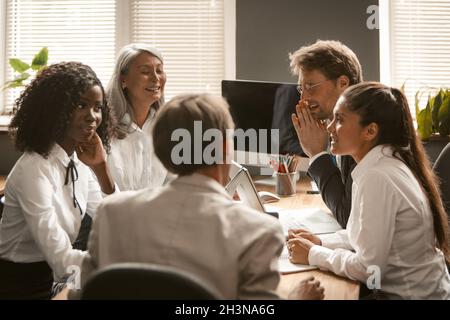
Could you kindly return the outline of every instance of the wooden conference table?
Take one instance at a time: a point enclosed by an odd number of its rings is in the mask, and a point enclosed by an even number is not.
[[[329,272],[317,270],[312,270],[282,275],[280,283],[277,291],[281,297],[286,298],[292,287],[302,280],[311,276],[320,281],[325,290],[325,300],[337,300],[358,299],[359,295],[359,283],[337,276]],[[271,203],[271,205],[288,209],[300,209],[305,208],[320,207],[327,211],[329,211],[323,202],[320,195],[316,194],[307,194],[307,190],[311,190],[310,179],[303,176],[297,184],[297,192],[295,196],[282,198],[277,202]],[[274,187],[262,185],[256,183],[256,188],[260,191],[264,190],[274,192]],[[67,299],[67,288],[54,298],[54,300],[63,300]]]
[[[331,300],[358,299],[359,295],[359,283],[348,279],[337,276],[332,273],[318,270],[312,270],[282,275],[280,284],[277,291],[281,297],[286,298],[292,287],[302,280],[311,276],[320,281],[325,290],[325,300]],[[289,197],[283,197],[277,202],[269,204],[281,208],[290,209],[315,208],[319,207],[329,212],[320,195],[318,194],[308,194],[307,191],[312,189],[309,178],[303,175],[297,183],[297,191],[296,195]],[[261,185],[256,182],[255,184],[258,191],[267,191],[274,192],[274,186]]]

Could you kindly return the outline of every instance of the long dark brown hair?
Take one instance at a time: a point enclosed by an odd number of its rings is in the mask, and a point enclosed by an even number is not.
[[[436,176],[432,170],[422,144],[417,135],[406,97],[401,91],[395,88],[391,88],[376,82],[364,82],[348,88],[343,94],[346,105],[350,111],[357,113],[360,117],[360,125],[365,126],[375,122],[379,128],[379,133],[375,145],[389,145],[393,147],[395,157],[406,164],[418,180],[428,198],[432,214],[437,247],[444,253],[446,261],[450,263],[449,246],[449,227],[446,213],[444,209]]]

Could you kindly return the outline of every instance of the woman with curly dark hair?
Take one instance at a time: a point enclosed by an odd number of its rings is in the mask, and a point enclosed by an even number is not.
[[[73,243],[78,235],[83,217],[87,214],[91,216],[95,213],[97,205],[105,195],[113,193],[116,188],[107,166],[105,150],[109,150],[111,119],[102,84],[90,67],[77,62],[64,62],[50,66],[41,72],[25,89],[16,101],[15,114],[9,128],[18,149],[24,153],[15,165],[8,177],[5,190],[5,204],[0,227],[0,298],[50,298],[53,279],[64,279],[79,267],[86,253],[73,247]]]

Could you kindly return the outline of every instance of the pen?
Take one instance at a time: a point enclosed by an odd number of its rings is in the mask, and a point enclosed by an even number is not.
[[[306,193],[309,194],[320,194],[320,191],[312,190],[307,190]]]

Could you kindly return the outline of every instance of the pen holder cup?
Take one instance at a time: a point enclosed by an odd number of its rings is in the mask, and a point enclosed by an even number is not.
[[[297,174],[296,172],[288,173],[278,173],[277,171],[276,176],[276,193],[281,196],[292,196],[296,194],[296,188]]]

